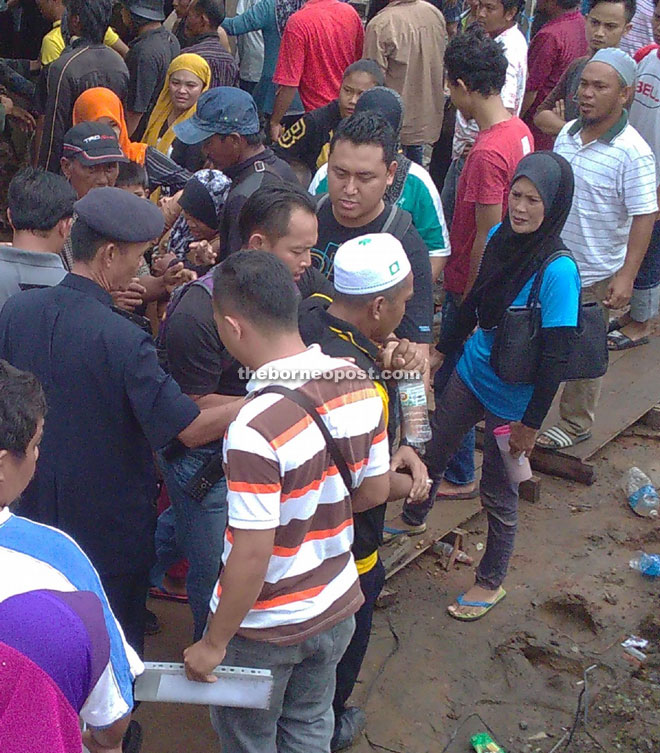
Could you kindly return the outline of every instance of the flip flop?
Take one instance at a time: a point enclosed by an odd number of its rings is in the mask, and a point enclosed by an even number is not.
[[[418,526],[412,526],[403,528],[399,528],[388,526],[384,526],[383,531],[383,543],[387,543],[397,537],[405,535],[414,536],[423,534],[427,529],[427,523],[423,523]]]
[[[465,594],[458,595],[456,601],[457,606],[482,609],[481,613],[462,615],[451,611],[452,604],[448,609],[448,614],[453,618],[460,621],[467,622],[477,621],[483,617],[496,605],[506,597],[506,591],[501,587],[500,593],[494,602],[466,601],[464,598]]]
[[[607,335],[607,346],[609,351],[621,351],[637,347],[643,345],[648,344],[650,340],[648,336],[641,337],[637,340],[632,339],[616,328]]]
[[[591,437],[591,432],[587,431],[582,434],[573,436],[569,434],[557,426],[548,429],[542,432],[537,439],[536,446],[545,450],[554,451],[568,448],[587,440]]]
[[[184,594],[178,594],[170,592],[163,588],[151,587],[149,590],[149,597],[160,600],[164,600],[182,603],[188,603],[188,596]]]

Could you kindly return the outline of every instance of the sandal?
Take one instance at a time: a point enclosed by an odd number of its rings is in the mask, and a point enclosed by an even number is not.
[[[412,536],[420,535],[426,532],[427,528],[427,524],[425,522],[418,525],[411,525],[403,521],[398,524],[402,527],[384,526],[383,531],[383,543],[387,543],[395,538],[405,535]]]
[[[539,449],[554,451],[569,448],[591,438],[591,430],[578,435],[572,436],[558,426],[555,426],[542,432],[537,439],[536,444]]]
[[[644,336],[635,341],[617,329],[616,329],[607,334],[607,346],[609,351],[621,351],[648,344],[650,340],[648,336]]]
[[[185,594],[179,594],[168,591],[166,589],[157,587],[151,587],[149,590],[149,597],[156,599],[184,603],[188,603],[188,596]]]
[[[456,600],[456,605],[450,605],[447,609],[449,615],[456,620],[467,622],[477,621],[486,615],[489,611],[506,597],[506,591],[500,587],[500,591],[496,599],[492,602],[488,602],[466,601],[464,598],[465,594],[459,595]],[[464,614],[454,611],[456,606],[473,608],[481,611]]]

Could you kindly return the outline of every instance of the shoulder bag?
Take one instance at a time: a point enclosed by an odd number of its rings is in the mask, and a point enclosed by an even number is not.
[[[504,314],[496,330],[490,361],[495,373],[504,381],[510,384],[535,384],[541,357],[541,335],[542,315],[539,298],[544,272],[551,263],[561,256],[572,258],[568,252],[558,251],[548,257],[539,270],[532,286],[526,306],[508,308]],[[598,378],[607,372],[608,358],[606,325],[599,304],[595,302],[582,303],[580,292],[578,315],[578,325],[573,336],[574,344],[567,366],[564,381]]]

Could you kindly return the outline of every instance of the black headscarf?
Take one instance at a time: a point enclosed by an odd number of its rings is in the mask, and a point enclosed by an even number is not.
[[[514,232],[507,212],[500,226],[487,244],[476,281],[461,307],[476,313],[480,327],[487,329],[497,326],[505,312],[531,277],[537,272],[545,260],[555,252],[565,247],[560,237],[571,207],[574,187],[573,173],[569,163],[558,154],[548,151],[541,151],[527,155],[520,161],[511,183],[512,187],[519,178],[526,177],[533,183],[543,202],[544,208],[544,220],[536,232],[524,234]]]
[[[572,168],[563,157],[551,151],[539,151],[526,156],[520,162],[512,179],[511,186],[521,177],[526,177],[534,184],[544,204],[544,219],[537,231],[527,234],[514,233],[507,212],[500,226],[487,244],[475,283],[458,311],[456,328],[450,337],[442,337],[437,349],[448,354],[460,347],[478,323],[484,329],[491,329],[499,324],[503,315],[530,278],[538,271],[545,260],[556,251],[565,248],[560,236],[572,204],[574,184]]]

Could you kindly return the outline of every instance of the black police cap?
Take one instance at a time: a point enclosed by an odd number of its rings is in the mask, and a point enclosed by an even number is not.
[[[109,240],[132,243],[146,242],[160,237],[164,229],[164,217],[161,210],[149,200],[138,197],[128,191],[111,187],[94,188],[73,205],[77,214],[90,228]]]

